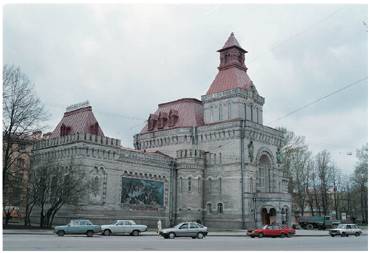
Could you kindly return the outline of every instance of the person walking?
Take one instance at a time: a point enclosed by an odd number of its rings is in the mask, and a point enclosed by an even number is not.
[[[158,235],[159,233],[162,228],[162,224],[160,218],[157,223],[157,231]]]

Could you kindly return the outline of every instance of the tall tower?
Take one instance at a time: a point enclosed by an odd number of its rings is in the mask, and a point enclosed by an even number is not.
[[[206,124],[238,119],[253,121],[259,124],[263,124],[262,108],[264,103],[264,98],[259,95],[253,83],[247,73],[247,68],[245,64],[245,54],[248,52],[242,48],[232,32],[221,50],[217,50],[220,54],[220,64],[218,68],[219,71],[207,92],[207,94],[201,97],[204,105],[204,123]]]

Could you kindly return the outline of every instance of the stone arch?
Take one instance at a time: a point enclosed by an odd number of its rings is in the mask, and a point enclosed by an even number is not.
[[[288,224],[289,224],[290,210],[288,206],[286,205],[284,205],[281,209],[280,213],[281,215],[281,224],[285,225]]]
[[[277,217],[277,210],[275,207],[267,205],[268,206],[262,206],[260,210],[261,217],[261,221],[262,225],[269,225],[275,223],[276,223]]]

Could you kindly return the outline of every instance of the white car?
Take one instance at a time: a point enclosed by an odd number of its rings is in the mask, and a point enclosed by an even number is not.
[[[101,225],[101,230],[103,235],[108,236],[112,235],[113,234],[127,234],[135,236],[139,236],[141,232],[143,232],[147,230],[147,226],[145,225],[138,225],[132,220],[117,220],[112,223],[114,224],[106,225]]]
[[[347,237],[350,235],[360,236],[362,232],[362,230],[355,224],[339,224],[336,229],[331,229],[329,230],[329,234],[333,237],[337,235],[339,235],[343,237]]]

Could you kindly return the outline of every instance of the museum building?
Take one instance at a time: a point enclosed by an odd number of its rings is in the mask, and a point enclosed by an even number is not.
[[[223,47],[219,50],[220,58],[219,71],[205,95],[199,100],[195,98],[184,98],[160,104],[156,110],[148,116],[147,123],[140,132],[134,136],[134,149],[122,147],[119,140],[105,136],[88,102],[68,107],[62,119],[48,138],[34,144],[33,153],[34,166],[44,166],[52,160],[55,166],[75,166],[87,173],[87,180],[92,180],[97,187],[81,198],[78,205],[66,205],[59,212],[55,220],[55,224],[64,223],[71,218],[81,217],[88,218],[98,224],[108,223],[115,219],[131,219],[153,227],[160,218],[166,227],[186,220],[197,220],[209,227],[238,228],[252,227],[275,222],[286,224],[291,224],[291,196],[287,191],[288,180],[284,176],[280,166],[281,158],[280,149],[283,136],[279,130],[263,125],[263,107],[265,100],[258,92],[254,84],[248,75],[245,60],[246,51],[240,46],[232,32]]]

